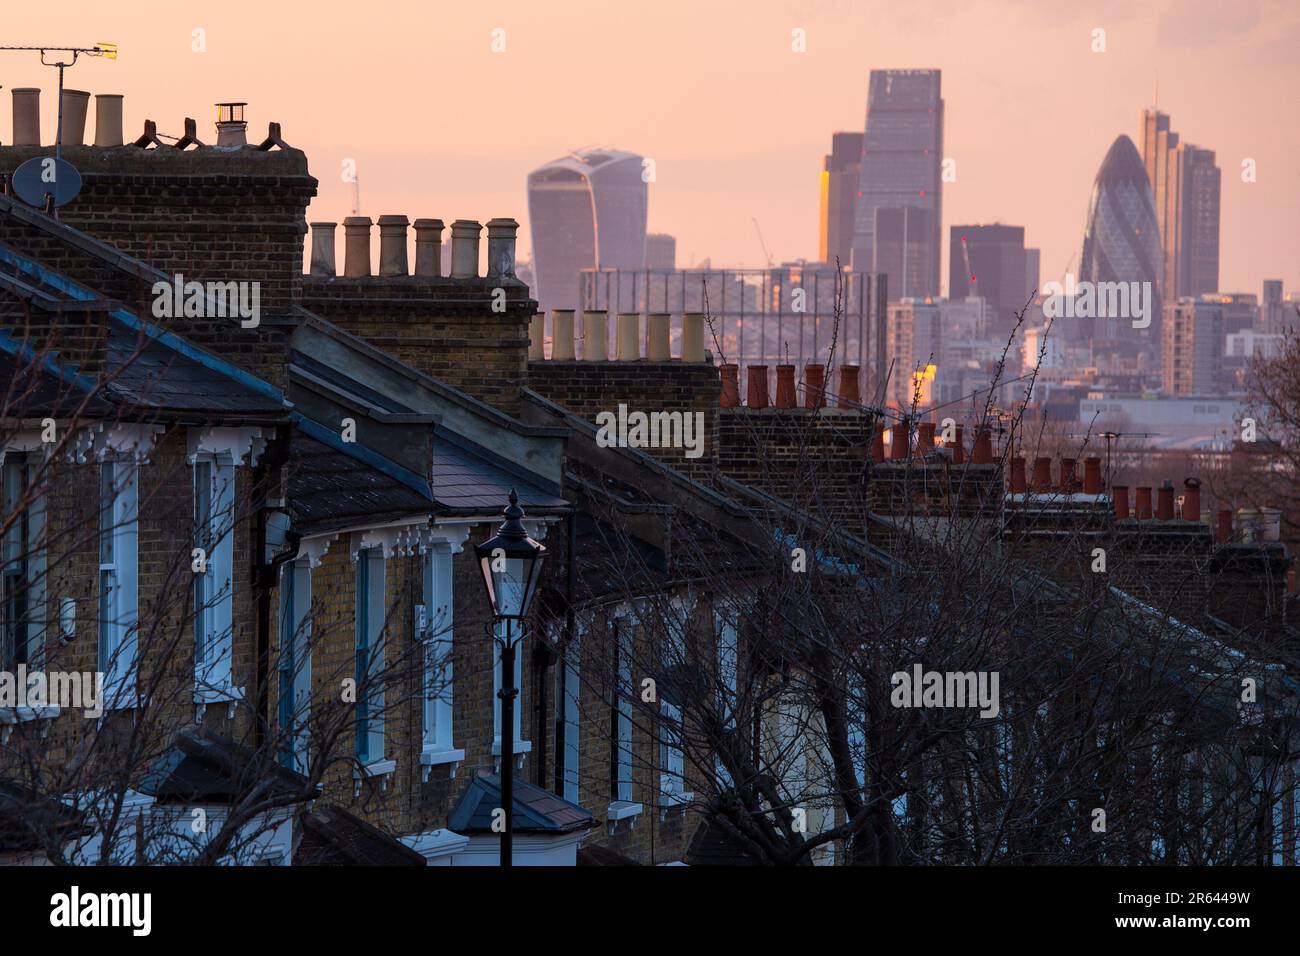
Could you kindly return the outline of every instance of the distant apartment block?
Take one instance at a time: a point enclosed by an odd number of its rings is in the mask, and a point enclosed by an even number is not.
[[[1041,287],[1041,251],[1037,248],[1026,248],[1025,253],[1026,268],[1025,273],[1025,302],[1033,297]]]
[[[1171,129],[1169,116],[1156,110],[1144,110],[1141,122],[1141,146],[1143,163],[1153,193],[1164,257],[1161,286],[1169,299],[1218,291],[1221,172],[1215,162],[1215,152],[1181,141],[1179,134]]]
[[[1162,354],[1162,387],[1167,396],[1206,396],[1219,394],[1221,384],[1220,373],[1224,350],[1224,305],[1211,297],[1193,298],[1185,297],[1166,306],[1163,326],[1164,340]]]
[[[978,295],[986,300],[991,311],[992,331],[1003,335],[1015,326],[1017,313],[1025,307],[1027,278],[1023,227],[998,224],[982,225],[955,225],[950,228],[949,270],[949,299],[963,299],[970,295]]]
[[[943,101],[941,97],[941,70],[873,70],[870,77],[869,98],[853,239],[853,268],[886,273],[891,294],[900,298],[939,295],[942,215]]]
[[[676,270],[676,238],[670,234],[653,233],[646,236],[646,257],[645,268],[653,270]]]

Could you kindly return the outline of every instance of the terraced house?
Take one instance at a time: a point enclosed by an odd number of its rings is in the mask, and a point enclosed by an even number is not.
[[[92,147],[66,129],[63,153],[84,179],[79,195],[52,212],[0,195],[0,436],[3,440],[3,664],[15,693],[0,697],[0,862],[479,865],[497,863],[505,753],[514,754],[513,857],[518,864],[767,864],[1063,862],[1296,862],[1294,638],[1279,546],[1201,523],[1199,484],[1136,499],[1091,457],[1024,474],[1028,434],[985,411],[940,443],[935,428],[863,403],[856,366],[778,366],[772,403],[767,367],[749,368],[746,395],[706,316],[553,312],[548,325],[514,271],[515,220],[452,221],[448,275],[443,274],[444,221],[390,214],[371,221],[306,222],[317,180],[274,122],[257,145],[227,116],[218,147],[199,143],[195,124],[172,146],[149,121],[137,141],[123,143],[119,103],[105,103]],[[494,535],[513,494],[528,534],[547,547],[541,586],[510,682],[520,693],[504,718],[501,625],[492,616],[474,546]],[[997,708],[892,705],[893,677],[917,667],[1002,688]],[[597,424],[620,408],[699,420],[700,449],[605,439]],[[0,146],[4,177],[51,146]]]

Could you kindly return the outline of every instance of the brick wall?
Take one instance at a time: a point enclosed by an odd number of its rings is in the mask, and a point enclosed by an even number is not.
[[[408,277],[385,278],[304,277],[303,306],[387,352],[395,358],[514,416],[520,412],[520,389],[525,381],[528,344],[528,323],[536,305],[523,282],[513,279],[463,279]],[[493,304],[504,300],[504,311],[494,311]],[[493,294],[496,289],[505,290],[505,300]]]
[[[620,403],[626,405],[628,414],[639,411],[648,414],[660,412],[702,413],[704,427],[702,453],[698,458],[686,458],[687,449],[668,447],[638,449],[699,480],[712,474],[720,446],[718,401],[722,390],[718,369],[709,363],[697,363],[636,361],[632,362],[534,361],[527,365],[527,383],[530,388],[595,425],[600,412],[618,413]]]

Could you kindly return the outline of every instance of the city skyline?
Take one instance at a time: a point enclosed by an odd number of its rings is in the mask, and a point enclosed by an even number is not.
[[[352,189],[338,174],[344,159],[356,160],[364,214],[422,211],[448,220],[480,208],[502,209],[522,222],[520,257],[530,258],[526,172],[575,148],[599,142],[656,160],[648,229],[678,236],[678,262],[760,266],[765,261],[752,222],[757,218],[774,261],[813,258],[818,254],[818,179],[830,135],[862,128],[870,69],[936,68],[944,74],[945,148],[957,162],[957,181],[945,184],[945,223],[1002,221],[1023,224],[1042,252],[1042,280],[1058,279],[1077,250],[1096,164],[1115,135],[1134,135],[1142,111],[1155,105],[1216,156],[1223,173],[1220,284],[1224,290],[1258,292],[1263,278],[1281,278],[1287,292],[1300,288],[1290,224],[1300,217],[1300,186],[1290,174],[1300,131],[1276,121],[1276,95],[1296,84],[1300,14],[1278,3],[1248,3],[1228,13],[1209,3],[1166,4],[1139,12],[1111,2],[1087,12],[1005,0],[956,11],[928,4],[865,11],[842,3],[700,10],[671,2],[640,10],[637,43],[591,42],[626,27],[624,15],[592,3],[549,12],[509,3],[482,10],[409,10],[378,3],[354,23],[343,51],[332,20],[239,3],[197,14],[160,5],[127,28],[111,10],[73,3],[74,40],[111,40],[122,47],[117,62],[81,61],[66,74],[69,88],[125,93],[125,126],[137,134],[145,117],[177,136],[188,114],[210,138],[212,103],[245,98],[253,131],[279,120],[289,142],[308,151],[321,186],[310,216],[341,221],[351,210]],[[31,54],[8,54],[0,68],[4,88],[40,85],[44,129],[54,128],[55,74]],[[6,37],[13,43],[52,41],[46,19],[21,8],[11,14]],[[601,77],[578,97],[569,77],[580,62],[583,75]],[[727,100],[728,110],[698,108],[702,87]],[[1106,29],[1107,52],[1091,53],[1091,30]],[[1242,160],[1256,160],[1257,181],[1241,182]],[[806,54],[791,51],[794,29],[806,30]],[[0,141],[10,141],[10,110],[0,111]],[[505,53],[490,52],[496,28],[505,29]],[[205,30],[206,53],[191,51],[196,29]],[[479,109],[484,102],[513,105],[509,111]],[[293,60],[289,49],[320,51]]]

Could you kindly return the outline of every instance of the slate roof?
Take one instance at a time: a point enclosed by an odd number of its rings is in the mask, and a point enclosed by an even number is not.
[[[308,865],[427,866],[425,857],[389,834],[337,806],[317,804],[311,812],[300,816],[301,838],[292,859],[295,866]]]
[[[572,507],[565,499],[547,492],[527,479],[523,470],[511,467],[508,462],[491,452],[450,431],[440,429],[435,432],[431,472],[432,492],[440,507],[440,512],[447,514],[498,514],[512,489],[518,493],[520,503],[530,516],[567,511]]]
[[[304,535],[340,529],[362,522],[375,525],[433,511],[434,504],[425,479],[358,444],[345,442],[336,433],[295,413],[289,453],[289,497],[294,529]]]
[[[593,827],[596,820],[591,812],[552,793],[525,781],[516,779],[513,785],[513,831],[517,833],[566,833]],[[480,770],[470,781],[448,819],[448,828],[458,833],[492,833],[492,811],[501,806],[500,777]]]
[[[13,782],[0,780],[0,852],[15,852],[41,850],[44,846],[40,834],[62,830],[65,840],[89,834],[92,829],[84,823],[84,814],[69,807],[57,800],[37,793],[29,788]]]
[[[315,799],[316,794],[308,791],[308,778],[277,764],[260,758],[255,751],[226,737],[204,736],[192,730],[182,730],[177,735],[172,747],[158,759],[145,775],[137,789],[161,802],[232,803],[242,798],[254,785],[265,788],[265,796],[279,806]]]
[[[741,838],[732,833],[716,818],[710,818],[699,827],[692,838],[684,862],[691,866],[759,866],[766,865],[757,852],[749,848]]]

